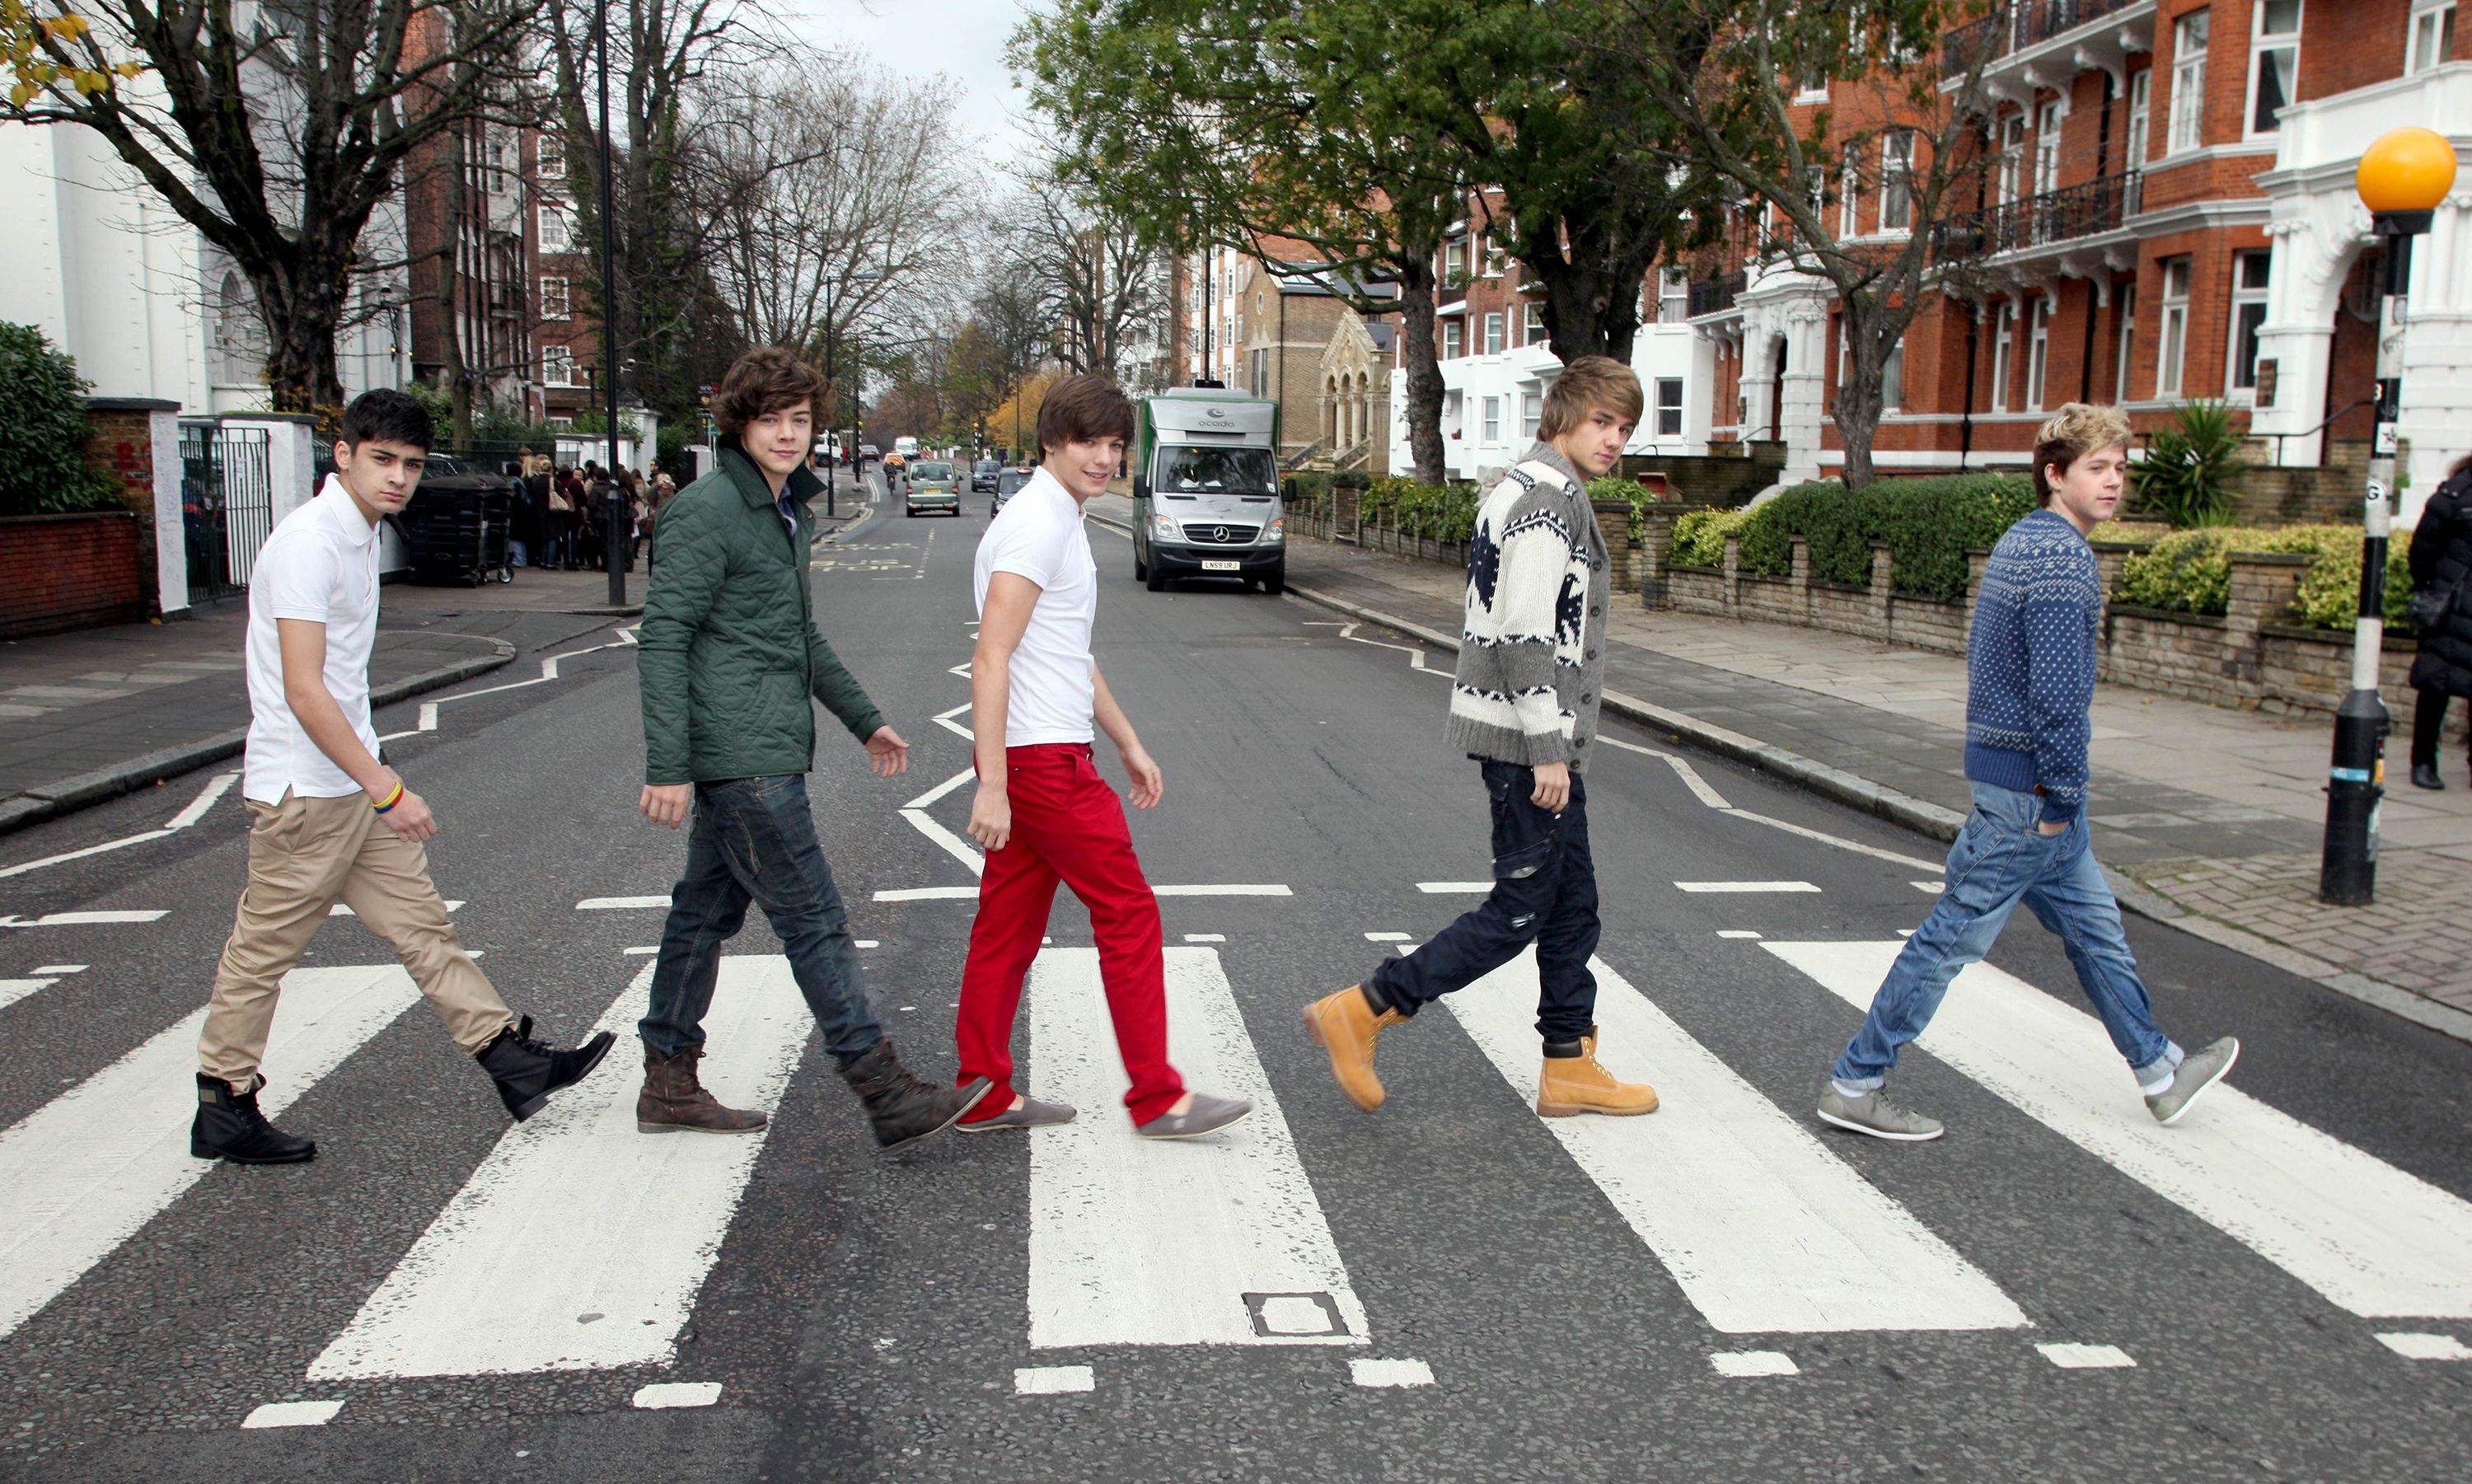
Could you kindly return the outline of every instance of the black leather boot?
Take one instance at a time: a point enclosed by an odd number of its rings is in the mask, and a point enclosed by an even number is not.
[[[991,1085],[984,1077],[959,1088],[937,1088],[917,1080],[899,1064],[889,1038],[880,1041],[841,1073],[863,1101],[878,1147],[888,1150],[901,1148],[949,1128],[987,1094]]]
[[[2445,785],[2435,762],[2413,763],[2411,770],[2411,781],[2415,787],[2427,790],[2444,790]]]
[[[314,1140],[285,1134],[270,1123],[258,1107],[256,1089],[264,1085],[263,1077],[252,1078],[250,1090],[239,1093],[226,1081],[201,1073],[197,1077],[200,1106],[192,1123],[191,1153],[196,1159],[224,1159],[241,1164],[273,1164],[307,1161],[316,1156]]]
[[[601,1031],[579,1047],[562,1051],[532,1037],[533,1018],[525,1015],[515,1026],[505,1028],[475,1059],[492,1078],[504,1104],[515,1120],[526,1120],[544,1107],[548,1094],[577,1083],[594,1069],[615,1041],[613,1033]]]

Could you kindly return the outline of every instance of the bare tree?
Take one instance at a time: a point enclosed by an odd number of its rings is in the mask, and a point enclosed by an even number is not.
[[[1151,356],[1166,337],[1169,303],[1167,259],[1132,222],[1112,213],[1087,208],[1051,187],[1026,190],[1015,202],[1009,227],[1010,265],[1036,295],[1049,328],[1051,355],[1069,371],[1122,381],[1146,379]]]

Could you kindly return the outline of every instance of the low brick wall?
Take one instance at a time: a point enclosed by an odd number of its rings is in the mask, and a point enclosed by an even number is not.
[[[148,531],[131,512],[105,512],[0,517],[0,637],[18,638],[101,625],[143,620],[149,613],[139,550]]]

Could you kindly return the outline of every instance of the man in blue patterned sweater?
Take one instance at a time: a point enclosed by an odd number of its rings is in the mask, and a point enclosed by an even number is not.
[[[1540,408],[1539,443],[1486,496],[1471,537],[1462,645],[1445,730],[1446,741],[1479,763],[1490,803],[1494,884],[1486,899],[1407,957],[1385,960],[1367,979],[1307,1006],[1305,1025],[1327,1052],[1341,1089],[1365,1113],[1378,1109],[1386,1094],[1371,1066],[1376,1039],[1443,994],[1460,990],[1535,945],[1539,985],[1538,1030],[1544,1045],[1536,1110],[1545,1116],[1647,1114],[1658,1105],[1652,1087],[1617,1079],[1596,1060],[1595,981],[1587,966],[1600,935],[1597,887],[1588,835],[1582,769],[1596,730],[1602,690],[1610,563],[1584,484],[1612,470],[1643,411],[1642,386],[1629,367],[1602,356],[1575,358],[1560,373]]]
[[[2101,587],[2087,534],[2117,508],[2125,484],[2130,431],[2119,409],[2071,403],[2040,426],[2032,460],[2040,508],[2010,527],[1994,548],[1978,592],[1970,639],[1965,770],[1975,805],[1948,858],[1942,893],[1928,920],[1909,938],[1823,1090],[1817,1115],[1828,1124],[1883,1138],[1912,1141],[1939,1137],[1943,1125],[1890,1102],[1883,1087],[1900,1048],[1922,1033],[1957,972],[1983,957],[2020,900],[2061,940],[2080,983],[2159,1122],[2171,1125],[2234,1064],[2240,1045],[2228,1037],[2188,1054],[2158,1030],[2121,924],[2117,902],[2091,852],[2085,804]]]

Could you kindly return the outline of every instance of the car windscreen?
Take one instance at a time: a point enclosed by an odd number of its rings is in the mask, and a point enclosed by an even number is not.
[[[999,475],[998,484],[998,491],[1006,493],[1013,492],[1023,488],[1030,482],[1031,475],[1009,471]]]
[[[1156,488],[1159,492],[1189,493],[1276,494],[1276,472],[1272,451],[1263,447],[1164,446],[1158,455]]]
[[[422,473],[427,477],[449,476],[458,476],[470,472],[454,457],[439,454],[427,455]]]
[[[986,460],[979,462],[973,466],[973,473],[988,473],[997,471],[1001,467],[996,461]]]
[[[927,481],[947,480],[953,478],[953,467],[950,464],[928,462],[912,465],[912,477],[915,480]]]

